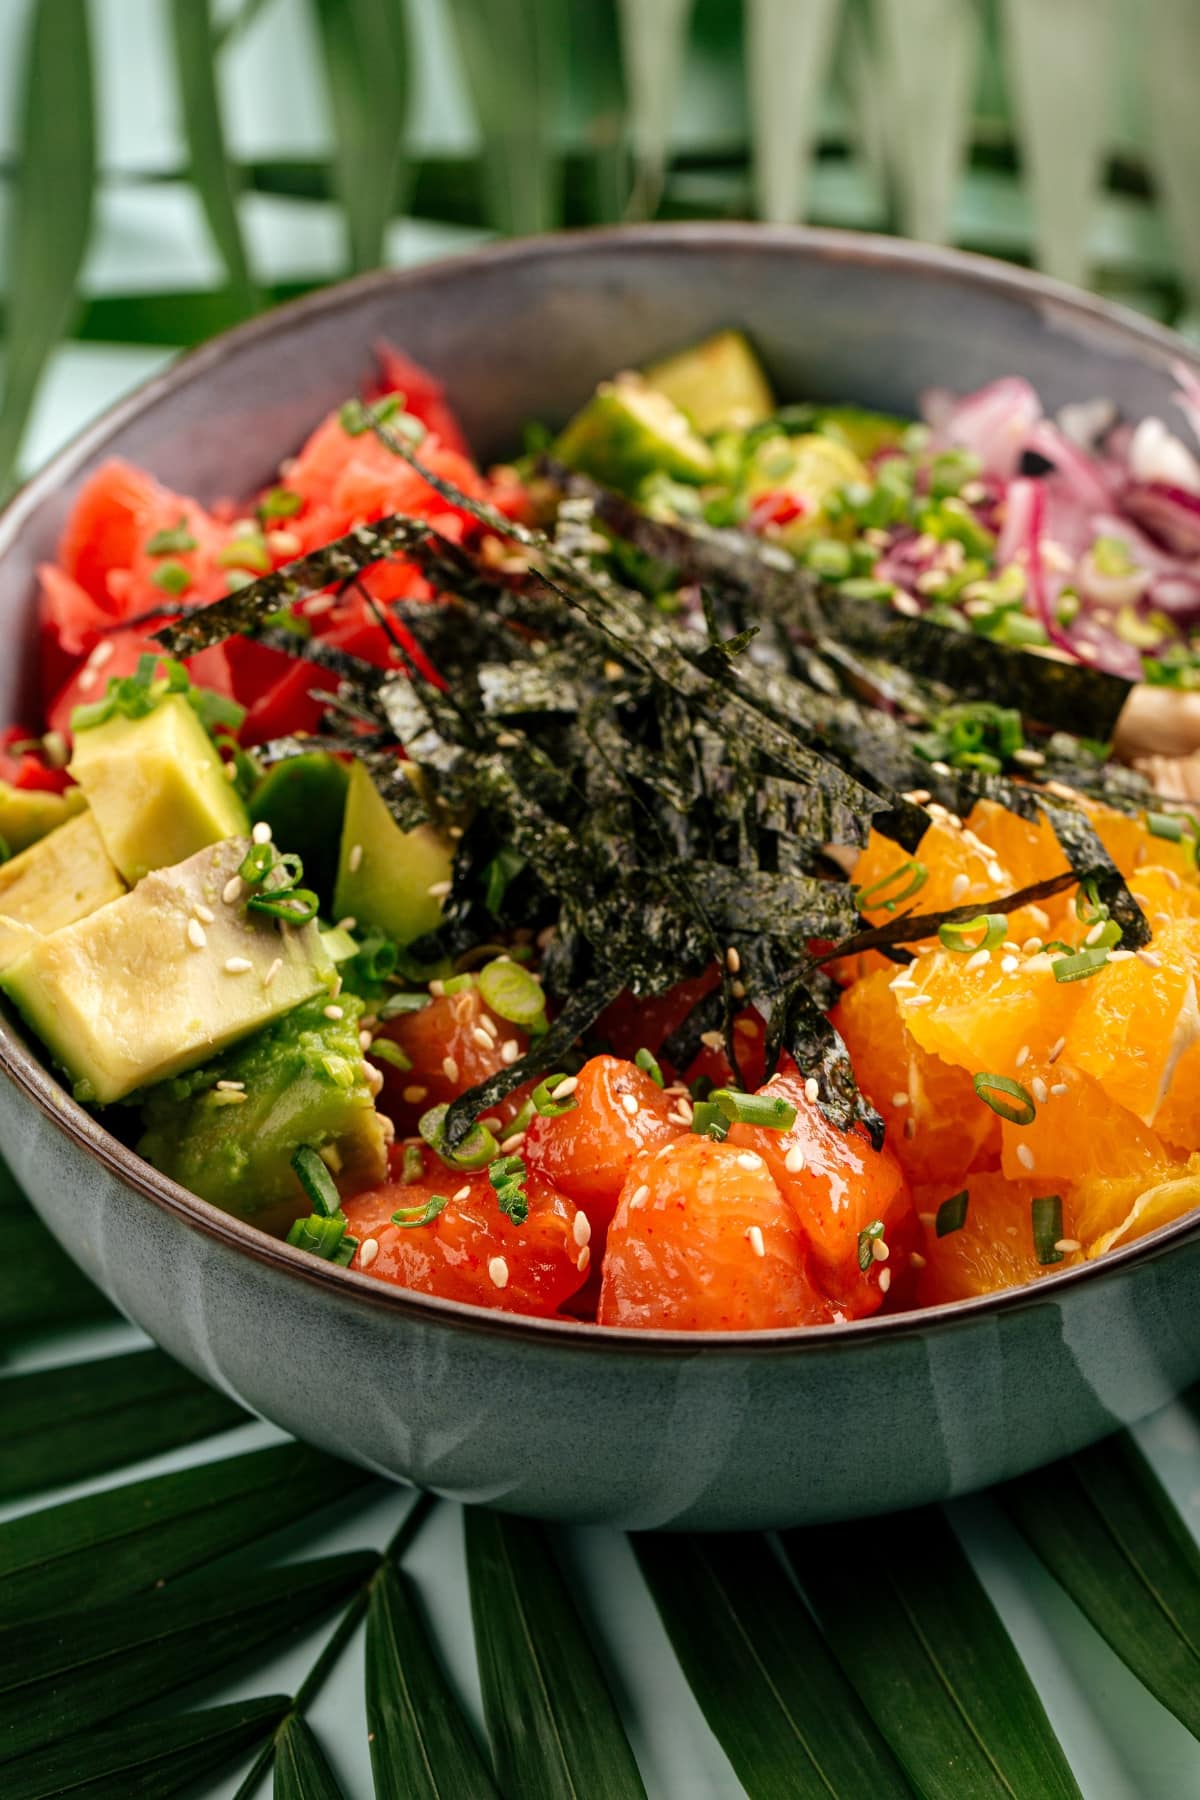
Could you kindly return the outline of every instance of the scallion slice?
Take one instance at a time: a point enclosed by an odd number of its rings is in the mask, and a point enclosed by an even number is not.
[[[401,1173],[401,1182],[406,1185],[412,1185],[420,1182],[424,1179],[425,1171],[424,1155],[422,1149],[413,1143],[405,1146],[403,1153]]]
[[[447,978],[443,982],[443,994],[447,996],[472,989],[478,985],[476,976],[469,971]]]
[[[638,1048],[634,1059],[636,1066],[649,1076],[652,1081],[660,1088],[665,1087],[665,1079],[660,1065],[651,1051],[647,1048]]]
[[[552,1118],[576,1108],[578,1104],[572,1093],[560,1100],[555,1099],[555,1092],[559,1085],[568,1078],[566,1073],[560,1071],[548,1075],[534,1089],[531,1098],[534,1109],[539,1116]]]
[[[418,1132],[425,1143],[449,1166],[456,1169],[469,1170],[483,1167],[496,1156],[498,1148],[497,1141],[489,1129],[475,1123],[456,1150],[450,1151],[444,1145],[444,1124],[449,1108],[444,1102],[427,1110],[419,1119]]]
[[[311,890],[297,887],[273,890],[269,893],[257,893],[247,900],[247,909],[291,924],[305,924],[317,917],[320,905],[318,896]]]
[[[260,844],[255,842],[251,845],[239,867],[237,872],[241,880],[251,886],[259,885],[274,865],[276,852],[273,845],[268,842]]]
[[[478,981],[481,995],[488,1008],[499,1017],[528,1029],[536,1029],[544,1019],[545,997],[540,985],[529,972],[507,958],[490,962],[479,972]]]
[[[694,1134],[706,1136],[722,1142],[728,1135],[729,1119],[722,1109],[710,1099],[696,1101],[693,1110],[691,1129]]]
[[[339,1194],[330,1172],[317,1152],[309,1146],[301,1146],[292,1154],[291,1165],[315,1211],[326,1217],[334,1217],[339,1212],[341,1203]]]
[[[797,1110],[794,1104],[781,1095],[767,1093],[749,1094],[726,1088],[713,1089],[706,1104],[716,1106],[729,1123],[739,1123],[755,1127],[786,1131],[796,1122]]]
[[[1011,1078],[998,1074],[981,1072],[974,1075],[973,1084],[977,1096],[1003,1119],[1020,1126],[1030,1125],[1036,1116],[1036,1107],[1032,1096],[1022,1085]]]
[[[297,1219],[289,1231],[287,1239],[288,1244],[327,1260],[348,1264],[358,1246],[358,1240],[346,1232],[346,1216],[339,1211],[331,1216],[315,1213],[306,1218]]]
[[[1032,1199],[1031,1204],[1032,1230],[1035,1251],[1040,1265],[1050,1265],[1063,1260],[1064,1252],[1056,1247],[1063,1236],[1063,1214],[1061,1197],[1056,1194]]]
[[[392,1040],[381,1036],[373,1039],[366,1053],[376,1060],[383,1061],[403,1072],[411,1071],[413,1065],[411,1060],[399,1045]]]
[[[497,1158],[490,1164],[488,1170],[489,1180],[495,1192],[499,1208],[518,1227],[524,1224],[528,1215],[528,1197],[524,1184],[527,1177],[526,1165],[520,1155],[508,1155]]]
[[[1180,842],[1186,833],[1191,836],[1193,832],[1187,832],[1183,816],[1148,810],[1143,816],[1147,830],[1154,836],[1176,842]]]
[[[1052,965],[1054,976],[1057,982],[1068,982],[1090,977],[1108,962],[1108,947],[1097,946],[1083,949],[1070,955],[1054,958]]]
[[[1088,879],[1081,883],[1075,898],[1074,907],[1076,917],[1085,924],[1092,925],[1107,919],[1109,915],[1109,909],[1099,898],[1097,885],[1094,879]]]
[[[437,1218],[449,1203],[449,1196],[434,1193],[423,1207],[400,1208],[391,1215],[391,1222],[398,1227],[413,1228],[430,1224]]]
[[[939,941],[944,948],[959,954],[973,954],[981,949],[989,951],[1005,941],[1009,927],[1007,917],[1001,914],[982,914],[973,919],[959,923],[947,922],[938,927]]]
[[[429,993],[398,992],[388,997],[378,1008],[379,1018],[388,1019],[421,1011],[431,1003]]]
[[[940,1203],[935,1220],[936,1237],[940,1238],[963,1228],[967,1218],[969,1202],[969,1190],[963,1190]]]
[[[918,860],[910,860],[867,887],[854,890],[852,897],[855,907],[861,912],[871,908],[882,908],[890,913],[903,901],[912,897],[923,887],[928,878],[928,868]]]
[[[873,1245],[883,1238],[885,1227],[883,1220],[875,1219],[858,1232],[858,1264],[861,1272],[865,1273],[869,1271],[874,1260]]]

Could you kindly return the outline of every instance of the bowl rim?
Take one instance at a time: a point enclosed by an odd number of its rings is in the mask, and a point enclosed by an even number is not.
[[[138,1195],[193,1229],[293,1280],[425,1325],[456,1327],[546,1348],[621,1354],[753,1356],[844,1351],[880,1340],[904,1339],[971,1326],[981,1319],[1051,1305],[1082,1281],[1091,1289],[1135,1264],[1149,1263],[1200,1237],[1200,1208],[1096,1259],[1049,1272],[1034,1283],[916,1310],[816,1326],[725,1332],[607,1328],[582,1320],[514,1314],[404,1289],[305,1253],[206,1202],[152,1167],[81,1106],[27,1045],[8,1016],[0,1013],[0,1072],[60,1133]],[[1200,351],[1168,329],[1122,307],[1043,275],[976,254],[872,233],[738,221],[689,221],[603,227],[499,241],[407,268],[377,270],[320,288],[257,316],[185,352],[93,419],[29,478],[0,512],[0,558],[13,546],[31,512],[74,477],[81,465],[142,411],[198,379],[228,355],[275,334],[285,335],[365,294],[470,279],[473,272],[498,266],[664,247],[703,255],[717,249],[789,251],[829,262],[862,263],[934,275],[948,283],[984,288],[1029,303],[1050,303],[1070,317],[1106,325],[1167,362],[1181,361],[1200,372]]]

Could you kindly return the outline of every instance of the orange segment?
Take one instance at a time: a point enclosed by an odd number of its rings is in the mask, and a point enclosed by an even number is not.
[[[1027,956],[998,948],[985,956],[939,950],[920,958],[893,987],[907,1029],[925,1051],[971,1072],[1015,1074],[1022,1049],[1036,1061],[1047,1057],[1059,1037],[1063,1036],[1081,1002],[1080,983],[1058,983],[1048,955]]]
[[[937,1204],[947,1197],[941,1190],[927,1190],[917,1198],[924,1232],[924,1266],[918,1277],[917,1304],[923,1306],[958,1300],[1037,1280],[1048,1271],[1082,1260],[1082,1250],[1065,1251],[1062,1261],[1044,1266],[1038,1261],[1032,1230],[1032,1200],[1046,1193],[1045,1186],[1029,1180],[1013,1183],[997,1172],[971,1176],[966,1218],[962,1228],[938,1238],[935,1224]],[[1064,1242],[1073,1241],[1070,1204],[1064,1201]]]
[[[1200,918],[1200,885],[1180,874],[1174,866],[1162,862],[1140,868],[1130,881],[1130,888],[1156,934],[1166,925],[1183,918]]]
[[[1094,1176],[1147,1175],[1167,1154],[1159,1137],[1130,1113],[1115,1105],[1091,1077],[1069,1064],[1065,1058],[1053,1064],[1030,1061],[1016,1072],[1016,1078],[1030,1095],[1037,1112],[1027,1127],[1004,1121],[1001,1126],[1003,1173],[1012,1181],[1034,1180],[1058,1187]]]
[[[1094,1177],[1080,1184],[1073,1197],[1073,1216],[1090,1258],[1140,1237],[1200,1205],[1200,1155],[1193,1154],[1186,1163],[1162,1163],[1149,1172],[1136,1177],[1114,1178]]]
[[[1095,975],[1072,985],[1084,990],[1067,1035],[1066,1058],[1098,1081],[1109,1098],[1151,1125],[1169,1090],[1177,1064],[1191,1045],[1200,1039],[1200,1007],[1197,1003],[1195,971],[1200,961],[1200,923],[1182,921],[1162,928],[1155,936],[1152,950],[1135,955],[1117,951]]]
[[[999,1118],[979,1103],[967,1072],[925,1052],[904,1027],[897,996],[890,987],[897,973],[894,965],[865,976],[846,991],[830,1018],[845,1042],[860,1086],[885,1120],[888,1144],[912,1183],[944,1183],[949,1190],[984,1152],[999,1152]]]

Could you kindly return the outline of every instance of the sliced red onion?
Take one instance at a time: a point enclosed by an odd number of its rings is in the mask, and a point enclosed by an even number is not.
[[[988,473],[1011,478],[1017,470],[1027,435],[1042,413],[1041,403],[1034,388],[1021,377],[1005,377],[955,401],[941,389],[929,392],[922,399],[922,415],[932,427],[935,447],[967,449],[977,455]]]
[[[1172,487],[1200,498],[1200,462],[1180,439],[1170,432],[1160,419],[1148,416],[1137,425],[1130,443],[1128,460],[1130,474],[1136,482]]]
[[[1151,607],[1164,613],[1178,624],[1191,624],[1200,618],[1200,572],[1176,571],[1156,576],[1147,590],[1147,598]]]
[[[1090,551],[1079,559],[1076,574],[1077,589],[1083,599],[1104,607],[1119,608],[1136,604],[1149,587],[1154,578],[1149,570],[1132,562],[1128,570],[1118,574],[1108,573],[1098,567],[1094,556]]]
[[[1156,540],[1178,556],[1200,556],[1200,496],[1178,487],[1158,482],[1133,482],[1122,495],[1122,508]]]
[[[1187,418],[1194,436],[1200,443],[1200,374],[1189,365],[1178,359],[1171,365],[1171,371],[1180,387],[1175,397],[1176,403]]]
[[[1104,509],[1112,503],[1112,493],[1102,465],[1068,438],[1050,420],[1040,419],[1033,424],[1025,438],[1025,448],[1042,456],[1059,470],[1070,484],[1078,501],[1084,506],[1094,509]]]

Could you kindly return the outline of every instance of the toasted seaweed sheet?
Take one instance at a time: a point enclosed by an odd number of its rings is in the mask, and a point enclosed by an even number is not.
[[[902,962],[905,945],[979,912],[976,904],[866,926],[827,846],[860,847],[873,827],[912,854],[930,824],[930,798],[960,815],[985,796],[1032,818],[1044,809],[1069,863],[1063,874],[987,905],[1006,912],[1091,878],[1131,944],[1145,941],[1146,924],[1082,811],[1030,780],[935,769],[915,749],[915,733],[952,698],[1012,696],[1030,722],[1059,729],[1045,768],[1071,782],[1073,732],[1108,736],[1127,684],[897,615],[873,603],[833,601],[778,548],[730,532],[663,524],[585,479],[546,465],[566,502],[550,534],[509,520],[426,468],[410,443],[376,423],[375,433],[451,504],[514,549],[501,560],[447,540],[426,522],[386,517],[159,631],[165,647],[184,655],[239,630],[314,663],[334,686],[319,743],[361,754],[397,819],[455,816],[464,823],[443,925],[413,953],[458,955],[516,922],[544,934],[543,981],[560,1010],[524,1057],[454,1102],[445,1129],[453,1146],[477,1117],[525,1082],[559,1067],[621,990],[653,996],[715,964],[722,978],[667,1040],[662,1054],[678,1070],[692,1062],[704,1033],[721,1031],[736,1071],[735,1014],[752,1003],[768,1021],[768,1067],[786,1051],[817,1081],[822,1109],[843,1129],[862,1124],[878,1144],[883,1124],[857,1089],[847,1053],[825,1015],[837,993],[824,966],[835,956],[873,948]],[[282,606],[326,587],[352,584],[372,562],[396,555],[416,562],[446,603],[373,605],[396,650],[395,669],[382,671],[266,623]],[[619,577],[622,560],[598,552],[597,526],[685,583],[673,611]],[[422,680],[404,645],[415,641],[447,686]],[[1095,756],[1079,765],[1098,792],[1107,777]]]

